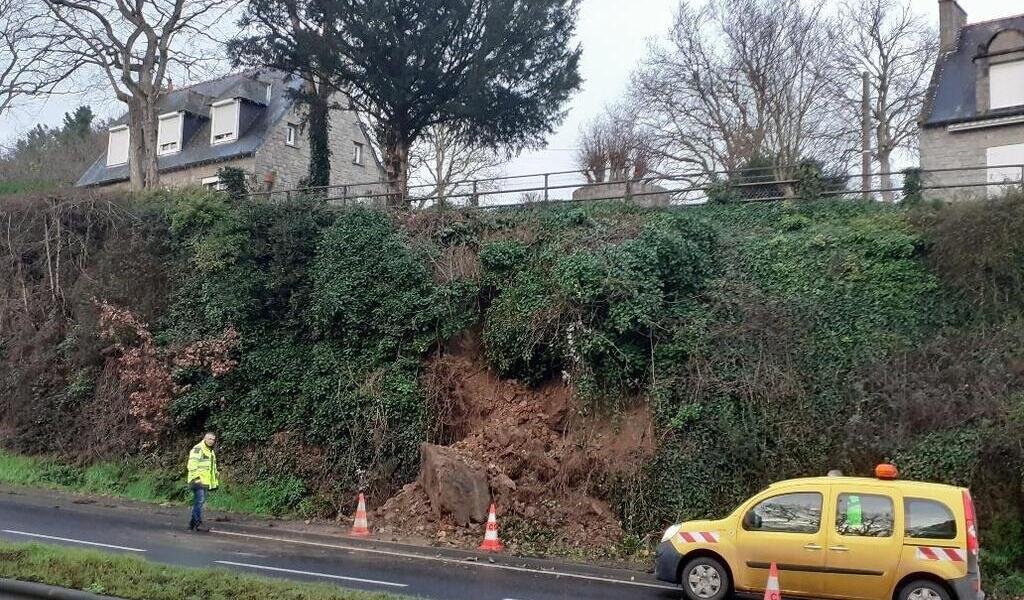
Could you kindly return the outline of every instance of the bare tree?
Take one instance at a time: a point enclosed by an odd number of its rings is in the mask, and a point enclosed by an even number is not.
[[[67,61],[60,57],[44,35],[45,29],[45,8],[36,3],[14,0],[0,0],[0,116],[11,110],[23,99],[51,93],[67,80],[69,76],[80,64],[75,61]]]
[[[127,105],[130,136],[129,165],[130,182],[133,189],[152,188],[158,185],[157,151],[158,103],[166,88],[170,69],[177,67],[190,71],[210,57],[203,49],[213,47],[207,43],[207,28],[224,14],[236,0],[135,0],[131,2],[120,0],[42,0],[49,10],[54,34],[48,41],[63,55],[98,69],[119,100]]]
[[[643,124],[650,129],[655,148],[670,170],[736,170],[758,158],[768,158],[777,168],[777,178],[787,179],[794,175],[791,168],[803,159],[812,157],[830,163],[837,160],[828,133],[833,121],[834,26],[823,14],[823,2],[807,3],[796,0],[711,0],[699,8],[682,0],[666,44],[653,44],[645,61],[634,77],[632,94]]]
[[[623,105],[610,108],[585,126],[580,133],[576,162],[590,183],[637,181],[647,176],[655,166],[658,159],[646,130],[641,126],[632,107]]]
[[[923,16],[913,11],[907,0],[847,0],[841,5],[839,22],[843,27],[838,56],[841,69],[838,84],[847,112],[846,123],[858,124],[861,107],[861,72],[867,72],[870,84],[870,112],[874,133],[875,158],[879,165],[882,190],[889,190],[892,186],[893,155],[899,151],[915,153],[918,129],[917,120],[927,92],[930,76],[938,51],[938,35]],[[860,132],[855,126],[843,131],[855,149]],[[889,201],[893,196],[892,191],[883,191],[883,198]]]
[[[503,156],[487,148],[475,144],[458,125],[447,124],[430,126],[411,151],[411,163],[413,167],[412,182],[414,186],[428,186],[429,190],[425,196],[421,195],[420,206],[425,205],[428,200],[433,200],[439,205],[446,205],[451,196],[456,195],[461,198],[473,191],[486,191],[494,188],[493,182],[486,181],[501,175],[501,168],[505,161]],[[474,205],[479,201],[476,197],[468,196],[468,203]]]

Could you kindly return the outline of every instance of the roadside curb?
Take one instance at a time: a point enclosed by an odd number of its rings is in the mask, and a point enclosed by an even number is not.
[[[23,598],[61,600],[121,600],[113,597],[98,595],[86,592],[37,583],[6,579],[0,579],[0,594],[6,595],[10,594]]]

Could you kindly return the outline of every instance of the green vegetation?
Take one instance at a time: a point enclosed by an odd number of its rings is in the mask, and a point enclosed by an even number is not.
[[[155,503],[185,503],[190,501],[182,472],[174,471],[154,471],[138,461],[126,463],[97,462],[84,466],[77,466],[53,457],[21,456],[0,450],[0,484],[41,487],[66,491],[125,498],[137,501]],[[238,484],[231,482],[209,495],[207,505],[214,510],[272,516],[298,512],[298,517],[304,514],[295,507],[302,508],[301,501],[306,493],[303,482],[293,477],[268,484]]]
[[[107,139],[105,123],[97,122],[90,108],[83,106],[70,113],[65,113],[62,124],[57,127],[39,125],[27,131],[7,147],[0,149],[0,196],[46,191],[73,185],[81,175],[104,151]]]
[[[400,215],[364,210],[331,211],[314,199],[275,204],[236,203],[226,194],[191,191],[46,208],[25,203],[0,206],[24,225],[14,244],[23,260],[0,264],[8,298],[34,298],[4,305],[0,383],[12,392],[0,404],[11,452],[54,455],[82,465],[131,457],[130,471],[175,474],[137,485],[137,493],[173,497],[182,456],[206,427],[222,433],[224,470],[233,477],[231,507],[327,516],[348,511],[357,487],[384,498],[415,476],[418,444],[430,438],[444,414],[423,365],[460,335],[483,340],[482,358],[501,375],[538,385],[557,377],[570,381],[584,411],[608,415],[647,401],[654,415],[658,444],[654,460],[632,476],[590,473],[591,492],[612,502],[634,542],[677,520],[719,515],[771,481],[836,469],[867,474],[878,461],[894,460],[907,476],[971,486],[981,514],[984,556],[989,576],[1010,582],[1024,563],[1024,548],[1012,541],[1022,526],[1024,440],[1024,202],[1019,198],[944,206],[921,202],[910,208],[839,200],[714,205],[684,210],[647,209],[614,203],[539,209]],[[58,293],[46,268],[44,236],[58,217],[67,236]],[[113,323],[90,299],[130,309],[139,319]],[[93,486],[122,492],[129,476],[93,474]],[[165,415],[148,430],[124,415]],[[529,537],[542,546],[543,531]]]
[[[41,180],[11,180],[9,181],[0,181],[0,196],[5,195],[23,194],[50,190],[56,187],[52,182]]]
[[[398,600],[398,596],[341,589],[324,585],[287,582],[237,574],[223,569],[198,569],[174,567],[156,564],[134,557],[35,544],[16,544],[0,542],[0,577],[40,583],[132,600],[262,600],[268,598],[287,600]]]

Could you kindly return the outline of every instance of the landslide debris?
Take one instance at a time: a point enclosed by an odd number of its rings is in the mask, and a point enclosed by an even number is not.
[[[593,495],[593,486],[607,475],[628,473],[651,458],[654,451],[652,420],[645,406],[628,411],[617,418],[583,416],[576,405],[571,388],[557,379],[534,389],[513,380],[503,380],[487,369],[474,342],[462,344],[433,360],[426,376],[428,387],[447,407],[448,420],[439,429],[457,434],[448,446],[425,444],[421,450],[421,473],[417,481],[408,485],[376,511],[377,530],[384,535],[424,537],[452,546],[473,547],[480,543],[489,500],[496,503],[502,539],[513,552],[556,549],[604,550],[620,542],[624,531],[607,503]],[[480,495],[480,478],[486,481],[487,489]]]

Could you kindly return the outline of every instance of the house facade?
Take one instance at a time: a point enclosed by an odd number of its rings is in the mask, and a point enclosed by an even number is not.
[[[162,185],[173,187],[192,186],[219,187],[218,172],[223,167],[238,168],[251,175],[251,188],[260,191],[280,192],[299,188],[308,174],[310,149],[300,109],[288,91],[300,89],[302,80],[274,70],[259,70],[235,74],[167,92],[160,100],[158,127],[158,165]],[[366,129],[354,111],[331,111],[331,185],[353,185],[352,197],[383,192],[385,174],[372,148]],[[76,185],[80,187],[126,187],[128,183],[129,141],[132,133],[123,120],[110,126],[107,151],[81,176]]]
[[[1024,15],[967,25],[967,14],[955,0],[940,0],[940,52],[920,123],[920,151],[926,186],[950,186],[933,191],[932,195],[948,198],[1001,194],[1011,182],[1020,185],[1024,176],[1024,95]]]

